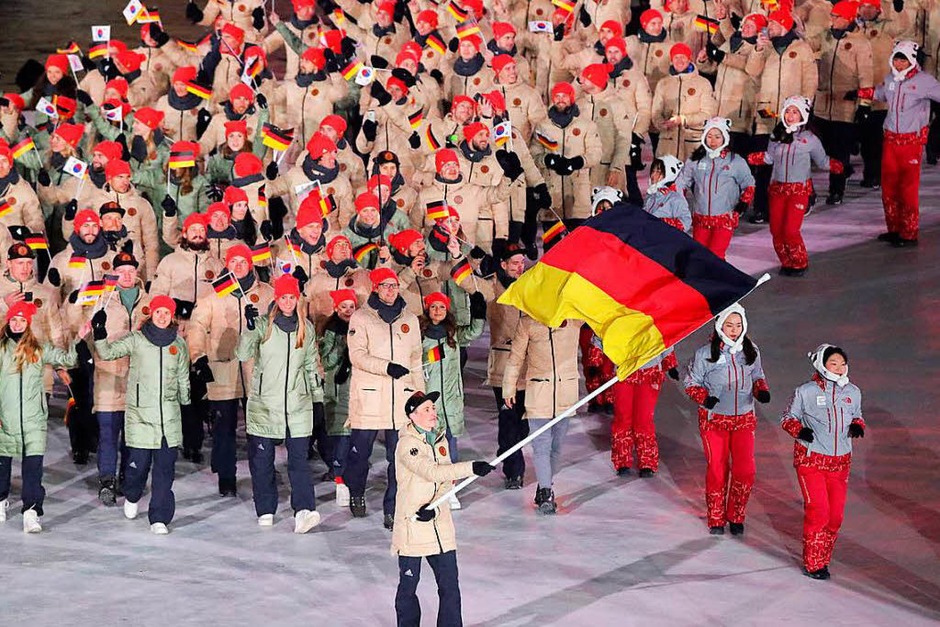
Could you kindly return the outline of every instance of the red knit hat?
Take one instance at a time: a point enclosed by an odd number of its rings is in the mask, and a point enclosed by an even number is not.
[[[25,108],[25,101],[20,94],[12,93],[7,93],[2,96],[6,98],[11,105],[20,111],[23,111]]]
[[[439,22],[438,14],[432,10],[423,10],[418,13],[415,19],[415,23],[423,21],[427,23],[433,29],[438,28]]]
[[[91,209],[83,209],[77,213],[73,222],[73,232],[78,233],[81,227],[86,224],[92,223],[100,227],[100,219],[97,213]]]
[[[312,47],[306,49],[301,56],[301,60],[313,63],[318,71],[324,69],[326,62],[323,48],[317,47]]]
[[[240,82],[233,86],[229,92],[229,102],[233,101],[238,98],[243,98],[253,102],[255,98],[255,94],[251,88],[244,83]]]
[[[225,135],[226,139],[233,133],[239,133],[246,137],[248,136],[247,123],[247,119],[240,119],[242,120],[227,121],[224,123]]]
[[[483,16],[484,6],[483,0],[461,0],[460,4],[467,10],[469,11],[478,19]]]
[[[368,179],[367,184],[368,192],[377,196],[378,196],[379,187],[384,186],[390,189],[392,185],[391,179],[387,176],[382,174],[376,174]]]
[[[609,30],[614,36],[623,37],[623,25],[619,22],[615,20],[611,19],[606,21],[601,24],[600,28]]]
[[[135,72],[140,69],[141,66],[146,57],[141,54],[131,50],[126,50],[116,55],[115,58],[116,63],[123,68],[125,72]]]
[[[228,35],[237,41],[240,46],[243,43],[245,38],[245,34],[244,30],[230,22],[226,22],[221,30],[222,35]]]
[[[397,55],[395,59],[395,63],[396,67],[402,67],[404,62],[409,60],[415,63],[415,64],[419,63],[420,55],[415,53],[413,50],[403,48]]]
[[[830,15],[837,16],[849,21],[853,21],[857,18],[858,8],[858,3],[854,1],[845,0],[841,0],[832,7]]]
[[[293,8],[296,11],[302,8],[308,8],[316,6],[316,0],[291,0]]]
[[[344,301],[352,301],[358,303],[357,297],[355,291],[351,289],[342,289],[328,292],[333,303],[334,309],[339,307]]]
[[[759,31],[767,27],[768,23],[767,17],[762,14],[758,13],[752,13],[747,15],[743,18],[743,22],[753,21],[756,29]],[[878,6],[880,7],[880,1],[874,0],[874,1],[878,2]]]
[[[352,244],[348,237],[344,235],[340,234],[335,236],[327,243],[326,247],[326,251],[327,257],[332,257],[333,251],[336,246],[341,243],[345,243],[349,247],[350,253],[352,249]]]
[[[499,54],[492,59],[491,65],[493,70],[497,75],[507,66],[516,63],[515,59],[511,55],[505,54]]]
[[[152,130],[156,130],[162,123],[164,119],[164,112],[148,107],[144,107],[135,111],[135,121],[139,121]]]
[[[605,88],[608,83],[612,66],[609,64],[594,63],[587,66],[582,70],[581,77],[582,82],[589,81],[601,89]]]
[[[397,285],[399,283],[399,279],[396,273],[388,267],[380,267],[371,271],[369,275],[373,291],[377,289],[378,285],[389,279],[394,280]]]
[[[682,42],[678,42],[671,47],[669,51],[670,60],[671,59],[678,55],[683,55],[691,60],[692,56],[692,51],[690,47],[686,43]]]
[[[463,126],[463,134],[466,141],[469,142],[480,132],[486,132],[489,136],[489,130],[487,126],[480,122],[474,122]]]
[[[234,164],[234,172],[236,177],[245,177],[263,172],[264,166],[260,158],[249,152],[241,152],[236,156]]]
[[[321,130],[325,125],[333,128],[337,135],[341,136],[347,131],[347,124],[344,118],[336,114],[331,114],[322,119],[320,126]]]
[[[207,224],[207,216],[204,214],[194,212],[185,218],[183,225],[182,233],[185,236],[191,226],[200,225],[205,228]]]
[[[568,82],[559,82],[551,87],[551,97],[553,101],[557,94],[567,94],[572,104],[575,100],[575,91],[573,86]]]
[[[457,94],[453,99],[451,104],[450,111],[454,111],[461,102],[466,102],[471,106],[471,110],[475,109],[476,103],[472,98],[464,94]]]
[[[292,274],[283,274],[274,281],[275,299],[279,298],[286,295],[292,295],[299,298],[300,294],[299,281]]]
[[[228,205],[224,202],[216,202],[208,205],[206,212],[206,222],[208,223],[214,213],[223,213],[229,221],[231,218],[231,213]],[[237,189],[236,187],[231,189]],[[247,202],[247,195],[246,200]]]
[[[172,144],[169,151],[176,153],[193,153],[194,158],[198,158],[200,153],[201,148],[199,143],[192,141],[177,141]]]
[[[37,313],[37,306],[32,302],[28,302],[24,300],[21,300],[14,303],[9,309],[6,316],[6,321],[9,325],[10,320],[15,317],[22,317],[27,320],[27,324],[31,324],[33,316]]]
[[[0,137],[0,158],[6,159],[9,164],[12,165],[14,161],[12,150],[8,143]]]
[[[240,188],[232,186],[228,186],[224,191],[223,200],[228,206],[231,206],[238,202],[248,202],[248,197],[246,192]]]
[[[64,140],[67,144],[73,148],[77,147],[83,136],[85,129],[84,124],[75,124],[65,123],[58,126],[53,134],[58,136]]]
[[[403,44],[401,50],[406,51],[414,55],[418,60],[422,55],[423,49],[417,42],[413,40],[409,40]]]
[[[516,34],[516,29],[510,22],[493,22],[492,25],[493,38],[498,39],[509,33]]]
[[[443,166],[447,163],[454,162],[460,164],[456,153],[453,149],[445,148],[437,151],[435,155],[435,167],[437,172],[440,173]]]
[[[423,239],[422,235],[419,231],[412,229],[408,229],[395,233],[389,236],[389,243],[403,255],[408,253],[408,251],[412,244]]]
[[[53,100],[53,104],[55,105],[60,121],[72,118],[77,110],[77,101],[74,99],[60,95],[56,95]]]
[[[227,267],[234,257],[241,257],[248,262],[249,267],[253,267],[252,254],[251,249],[246,244],[238,243],[227,250],[225,257],[225,265]]]
[[[312,160],[319,160],[324,154],[337,151],[337,147],[335,143],[322,133],[318,131],[313,134],[307,144],[306,149]]]
[[[794,19],[789,10],[779,9],[772,12],[768,15],[768,22],[775,22],[781,25],[788,32],[794,27]]]
[[[620,50],[623,56],[626,57],[627,55],[627,46],[624,38],[620,37],[612,37],[607,43],[605,47],[605,51],[606,51],[612,48],[616,48]]]
[[[149,304],[150,311],[154,313],[157,309],[164,308],[169,310],[171,315],[175,315],[176,311],[176,303],[172,298],[166,295],[157,295],[152,298]]]
[[[106,83],[105,90],[112,89],[117,92],[122,99],[126,99],[129,91],[129,85],[126,79],[122,77],[116,77]]]
[[[54,54],[46,58],[45,69],[52,67],[58,68],[63,74],[68,74],[70,71],[70,65],[67,56],[63,54]]]
[[[662,13],[658,10],[650,8],[642,12],[640,16],[640,25],[645,31],[650,21],[657,18],[662,21],[664,19]]]
[[[175,70],[171,81],[175,83],[178,82],[186,83],[195,81],[197,74],[197,69],[192,66],[182,66]]]
[[[105,171],[106,179],[111,179],[123,175],[131,176],[131,169],[129,163],[120,159],[112,159],[105,165]]]
[[[380,205],[378,197],[373,193],[369,192],[365,192],[357,195],[355,202],[355,207],[357,214],[367,207],[371,207],[378,210]]]
[[[123,153],[123,149],[119,142],[113,141],[101,141],[92,149],[92,153],[99,153],[106,158],[109,162],[112,160],[120,160]]]
[[[116,39],[112,39],[108,41],[108,49],[109,53],[113,58],[119,54],[128,50],[127,44],[122,41]]]
[[[407,95],[409,92],[409,87],[400,79],[396,76],[392,75],[387,79],[386,84],[386,89],[390,89],[393,87],[397,87],[403,94]]]
[[[444,305],[445,309],[450,310],[451,301],[449,297],[441,292],[434,292],[424,297],[424,307],[427,311],[433,303],[437,302]]]
[[[374,3],[376,13],[383,12],[390,16],[394,15],[395,8],[395,4],[396,4],[394,0],[379,0]]]
[[[462,44],[464,42],[470,43],[474,47],[478,52],[481,47],[483,42],[482,38],[478,35],[474,34],[475,35],[470,35],[460,40]]]

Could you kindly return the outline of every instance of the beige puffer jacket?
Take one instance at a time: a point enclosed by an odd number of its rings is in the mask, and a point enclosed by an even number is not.
[[[206,252],[198,253],[178,247],[177,250],[163,258],[156,270],[150,290],[150,294],[165,294],[172,298],[195,303],[205,295],[214,293],[212,282],[226,272],[223,262]]]
[[[467,292],[480,291],[487,301],[487,316],[490,333],[490,345],[487,366],[487,377],[484,385],[501,388],[504,374],[517,328],[523,317],[522,312],[513,306],[500,304],[496,301],[506,290],[496,275],[487,280],[468,283]],[[521,367],[516,380],[515,390],[526,390],[525,368]]]
[[[709,81],[694,71],[687,73],[666,77],[659,82],[654,93],[652,108],[652,125],[661,132],[656,156],[671,154],[683,161],[699,146],[702,130],[706,121],[717,114],[718,104],[714,97],[713,89]],[[665,128],[665,122],[675,116],[681,116],[682,124],[669,129]]]
[[[602,146],[597,127],[583,111],[579,116],[575,117],[567,127],[561,128],[547,119],[536,127],[530,147],[532,157],[547,183],[552,198],[554,211],[562,218],[587,219],[591,214],[591,186],[590,171],[601,162]],[[569,159],[580,156],[584,159],[584,167],[570,175],[562,176],[546,167],[544,158],[550,151]],[[550,150],[538,140],[539,136],[557,144],[557,148]],[[542,212],[540,218],[545,221],[553,221],[557,219],[552,212]]]
[[[835,39],[827,29],[820,38],[811,42],[819,57],[819,80],[814,105],[814,115],[822,119],[834,121],[853,122],[858,103],[855,99],[846,99],[847,92],[856,92],[861,88],[871,88],[875,86],[873,75],[871,44],[863,33],[857,31],[849,32],[841,39]]]
[[[732,52],[728,41],[718,47],[726,55],[718,66],[711,62],[702,63],[698,65],[700,71],[711,73],[717,72],[714,94],[718,104],[718,116],[731,119],[731,131],[750,134],[755,115],[756,97],[759,83],[745,71],[747,60],[754,49],[754,45],[743,40],[738,49]]]
[[[119,194],[106,184],[100,189],[93,185],[85,184],[79,203],[79,209],[89,207],[97,213],[102,205],[112,201],[117,202],[125,211],[122,221],[128,232],[127,237],[134,242],[134,254],[140,264],[139,273],[144,280],[152,279],[154,272],[158,265],[160,244],[156,216],[152,205],[132,186],[127,194]],[[71,234],[73,230],[72,221],[62,220],[63,233]]]
[[[4,201],[9,207],[9,211],[0,217],[0,228],[7,229],[11,226],[25,225],[34,233],[40,233],[45,231],[44,220],[38,197],[31,187],[21,176],[15,184],[9,185],[0,191],[0,200]]]
[[[777,123],[783,101],[792,95],[801,95],[811,99],[815,97],[819,78],[815,54],[807,42],[796,39],[780,52],[769,46],[761,50],[756,47],[749,57],[746,66],[746,72],[760,82],[756,105],[758,115],[756,119],[756,134],[769,134]],[[770,112],[773,117],[764,117],[759,114],[763,110]]]

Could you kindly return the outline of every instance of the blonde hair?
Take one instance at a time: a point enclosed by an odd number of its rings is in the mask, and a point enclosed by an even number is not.
[[[42,355],[42,348],[29,325],[27,327],[18,342],[11,337],[12,332],[8,323],[4,327],[0,339],[0,343],[5,344],[9,341],[17,342],[14,351],[14,363],[16,367],[16,371],[21,373],[25,365],[40,362]]]
[[[299,349],[303,348],[306,334],[306,326],[307,318],[300,313],[306,310],[307,306],[304,299],[301,295],[297,300],[295,311],[298,320],[297,337],[294,348]],[[267,342],[272,333],[275,318],[281,311],[275,299],[268,313],[268,326],[261,343]]]

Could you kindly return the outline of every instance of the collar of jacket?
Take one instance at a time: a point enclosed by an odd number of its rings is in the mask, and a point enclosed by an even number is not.
[[[576,104],[572,104],[569,108],[562,112],[557,110],[557,109],[553,104],[548,110],[548,117],[556,126],[563,129],[568,127],[575,117],[580,116],[580,110]]]
[[[377,23],[373,24],[372,33],[375,37],[379,37],[379,38],[395,33],[396,31],[394,22],[387,27],[380,27]]]
[[[355,259],[349,258],[337,263],[328,260],[325,263],[325,269],[331,278],[337,279],[342,277],[348,273],[354,271],[359,267]]]
[[[442,229],[440,225],[435,224],[430,230],[426,239],[429,247],[433,250],[440,253],[449,253],[447,246],[450,240],[449,235]]]
[[[7,192],[9,187],[18,183],[20,179],[18,172],[15,168],[11,167],[9,174],[7,176],[0,178],[0,189],[4,195]]]
[[[475,75],[483,68],[485,60],[481,53],[477,53],[468,61],[459,56],[455,61],[453,67],[454,73],[462,77],[467,77]]]
[[[309,154],[306,155],[302,164],[302,169],[304,173],[310,181],[317,181],[323,184],[328,184],[335,180],[339,173],[339,166],[338,162],[333,168],[326,168],[318,162],[313,160]]]
[[[735,31],[730,38],[729,44],[731,52],[734,53],[738,51],[744,43],[755,45],[757,40],[757,36],[744,38],[740,31]]]
[[[610,75],[611,78],[618,78],[626,71],[632,69],[633,65],[632,60],[628,56],[624,56],[620,62],[614,65]]]
[[[261,172],[243,177],[234,177],[232,180],[232,185],[239,188],[243,188],[255,183],[264,181],[265,177]]]
[[[681,72],[677,72],[674,67],[675,66],[670,66],[669,73],[671,76],[688,75],[694,74],[696,71],[694,64],[690,62],[686,69]]]
[[[487,42],[486,46],[489,51],[495,56],[500,55],[508,55],[515,58],[517,56],[518,52],[517,46],[514,44],[510,50],[506,50],[498,47],[494,39],[492,39]]]
[[[416,433],[427,445],[432,447],[439,440],[440,440],[444,432],[444,423],[439,420],[436,424],[435,429],[431,431],[426,430],[420,427],[412,421],[410,421],[410,425]]]
[[[328,330],[333,332],[335,334],[345,336],[348,334],[349,325],[348,321],[344,321],[334,312],[327,320],[324,326],[324,331]]]
[[[161,348],[168,346],[174,342],[177,336],[177,328],[175,324],[171,324],[167,328],[163,329],[158,328],[151,320],[147,320],[141,328],[141,332],[150,343]]]
[[[106,241],[100,232],[92,243],[88,244],[81,239],[77,233],[73,233],[69,238],[69,243],[72,247],[74,252],[79,255],[88,259],[99,259],[108,253],[109,249]]]
[[[121,229],[116,231],[102,230],[101,232],[107,244],[112,252],[117,251],[117,244],[118,244],[127,237],[128,232],[126,226],[122,224]]]
[[[318,23],[318,19],[315,15],[311,20],[300,20],[296,14],[294,14],[288,23],[299,31],[302,31],[307,28]]]
[[[296,308],[292,316],[286,316],[280,311],[275,315],[274,324],[282,331],[286,333],[293,333],[297,331],[299,322]]]
[[[230,225],[225,229],[221,231],[217,231],[207,226],[207,239],[216,239],[233,240],[238,238],[238,232],[231,222]]]
[[[435,174],[435,181],[446,186],[455,185],[460,185],[463,181],[462,174],[458,175],[457,179],[449,180],[443,179],[439,173]]]
[[[495,271],[496,277],[504,289],[508,289],[510,285],[512,285],[517,280],[509,276],[501,266],[502,265],[497,265]]]
[[[223,111],[227,121],[238,121],[255,113],[254,105],[250,105],[245,111],[244,113],[240,114],[234,111],[231,101],[225,101],[223,104]]]
[[[53,152],[50,156],[49,162],[50,168],[55,171],[61,170],[64,168],[67,158],[62,154],[57,152]]]
[[[250,271],[242,278],[237,280],[242,292],[246,293],[253,287],[256,282],[256,276],[254,271]]]
[[[379,223],[375,225],[367,225],[358,221],[358,216],[351,216],[348,228],[355,234],[366,239],[373,240],[379,239],[382,235],[382,220],[380,219]]]
[[[314,82],[321,82],[326,80],[327,76],[326,71],[319,71],[308,73],[304,73],[298,72],[295,79],[297,85],[302,88],[307,88]]]
[[[491,154],[493,154],[489,146],[482,150],[472,149],[468,141],[464,140],[458,146],[459,149],[464,156],[466,158],[473,163],[478,163]]]
[[[424,330],[424,334],[427,338],[440,341],[447,338],[447,331],[443,324],[437,323],[432,323]]]
[[[367,303],[383,321],[387,324],[393,323],[403,312],[406,304],[403,298],[399,295],[393,304],[389,305],[381,301],[376,293],[372,292],[368,298]]]
[[[317,254],[323,250],[325,246],[325,234],[321,233],[320,237],[316,243],[312,244],[301,237],[295,227],[290,232],[289,237],[292,243],[300,246],[303,253],[309,255]]]
[[[644,30],[640,29],[638,33],[638,38],[641,42],[645,44],[660,43],[665,41],[667,35],[667,31],[664,27],[658,36],[653,36],[648,33]]]
[[[595,42],[593,47],[595,54],[596,54],[603,58],[606,58],[605,55],[606,50],[604,45],[599,40]]]
[[[106,177],[105,172],[103,168],[99,170],[91,166],[88,170],[88,174],[89,178],[96,188],[101,189],[106,182]]]
[[[180,97],[172,88],[167,94],[169,106],[178,111],[186,111],[200,107],[202,100],[199,96],[187,92],[185,96]]]
[[[138,69],[132,72],[125,73],[122,75],[125,79],[129,85],[131,84],[140,77],[142,73],[141,69]]]
[[[782,55],[782,54],[792,42],[798,39],[798,34],[792,29],[781,36],[769,39],[778,55]]]

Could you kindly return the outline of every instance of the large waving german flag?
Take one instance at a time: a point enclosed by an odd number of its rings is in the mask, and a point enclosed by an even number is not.
[[[618,376],[623,379],[651,359],[690,334],[755,288],[758,280],[738,270],[683,233],[638,208],[620,205],[583,223],[555,246],[500,297],[498,302],[516,307],[547,326],[557,327],[566,319],[585,320],[602,340],[604,351],[618,367]]]

